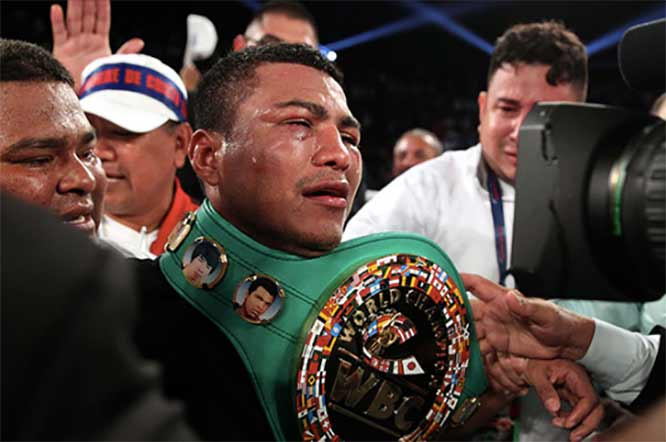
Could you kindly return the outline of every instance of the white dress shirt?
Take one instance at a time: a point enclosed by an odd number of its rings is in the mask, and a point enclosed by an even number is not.
[[[157,228],[151,232],[147,232],[145,225],[139,232],[133,229],[120,223],[105,215],[102,219],[98,231],[98,235],[101,240],[113,247],[127,257],[133,257],[141,259],[155,259],[157,256],[150,252],[150,246],[157,238],[158,232]]]

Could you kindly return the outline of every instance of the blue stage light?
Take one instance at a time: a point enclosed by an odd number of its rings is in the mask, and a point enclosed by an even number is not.
[[[348,48],[354,46],[384,37],[406,31],[418,27],[430,21],[420,16],[414,16],[384,25],[361,33],[332,43],[327,44],[327,47],[336,51],[340,51]]]
[[[459,24],[454,20],[443,10],[437,9],[429,5],[426,5],[420,2],[412,2],[407,1],[403,2],[405,6],[421,16],[427,18],[432,22],[438,25],[447,31],[481,50],[488,54],[492,54],[493,45],[462,25]]]
[[[367,31],[336,41],[326,44],[328,48],[339,52],[348,48],[410,30],[432,22],[432,19],[416,14],[415,15],[383,25]],[[479,10],[486,10],[489,5],[482,3],[463,3],[465,4],[448,5],[444,5],[440,7],[450,18]]]

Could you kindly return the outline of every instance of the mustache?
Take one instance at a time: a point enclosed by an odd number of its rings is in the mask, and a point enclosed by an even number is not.
[[[349,182],[344,174],[339,174],[330,171],[322,170],[311,176],[302,178],[296,182],[296,188],[300,191],[314,184],[325,181],[342,181]]]

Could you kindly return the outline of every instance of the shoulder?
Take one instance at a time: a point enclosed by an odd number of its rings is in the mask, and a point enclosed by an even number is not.
[[[456,186],[471,178],[475,178],[477,174],[477,170],[481,149],[479,144],[464,150],[448,151],[433,159],[420,164],[412,168],[393,181],[412,189],[418,188],[422,191],[429,192],[433,192],[438,195],[446,192],[449,187]]]
[[[476,169],[480,160],[481,150],[480,145],[476,145],[469,148],[462,150],[447,151],[435,158],[420,164],[405,172],[404,176],[414,178],[414,177],[449,176],[453,173],[457,175],[466,174],[476,174]]]

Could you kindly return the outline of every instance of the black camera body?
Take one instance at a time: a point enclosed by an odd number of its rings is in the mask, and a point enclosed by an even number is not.
[[[629,301],[649,301],[661,298],[666,291],[666,122],[656,117],[623,109],[591,104],[541,103],[532,109],[520,128],[511,271],[519,289],[530,295],[552,298],[601,299]],[[632,27],[625,32],[618,47],[619,67],[625,82],[631,88],[648,91],[663,91],[666,86],[666,20],[662,19]]]
[[[659,118],[622,109],[592,104],[542,103],[535,106],[526,118],[520,129],[511,271],[520,290],[530,295],[551,298],[601,299],[645,301],[658,299],[666,292],[664,255],[666,202],[666,123]]]

